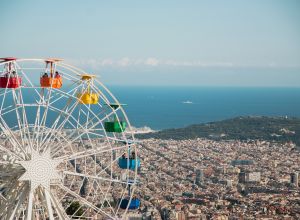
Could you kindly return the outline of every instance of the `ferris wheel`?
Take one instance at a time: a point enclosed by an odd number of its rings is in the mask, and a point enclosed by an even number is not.
[[[128,210],[140,208],[140,201],[134,194],[137,188],[138,182],[137,173],[140,166],[136,143],[127,117],[122,106],[113,95],[94,75],[88,74],[80,69],[62,62],[60,59],[18,59],[12,57],[0,59],[0,205],[0,219],[30,219],[124,219]]]

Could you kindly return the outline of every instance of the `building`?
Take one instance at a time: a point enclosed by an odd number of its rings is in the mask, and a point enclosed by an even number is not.
[[[197,169],[196,172],[196,179],[195,183],[198,185],[203,182],[204,177],[203,170],[201,169]]]
[[[239,173],[239,183],[255,183],[260,182],[261,178],[261,176],[260,172],[246,172],[244,171]]]
[[[226,185],[228,188],[232,188],[233,184],[232,180],[228,179],[226,181]]]
[[[231,160],[231,165],[236,166],[246,166],[249,165],[247,166],[252,165],[254,164],[254,161],[252,160],[233,160],[232,162]]]
[[[290,183],[297,187],[299,186],[299,174],[296,172],[292,173],[291,172],[290,179]]]

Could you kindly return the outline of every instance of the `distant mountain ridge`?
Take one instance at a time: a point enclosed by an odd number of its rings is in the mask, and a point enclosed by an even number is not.
[[[221,121],[191,125],[183,128],[171,129],[167,129],[153,133],[139,134],[135,136],[140,139],[154,138],[161,139],[170,139],[179,140],[201,138],[205,138],[219,140],[239,139],[238,140],[256,139],[281,142],[287,142],[291,141],[300,146],[300,118],[292,117],[277,117],[255,116],[243,116]]]

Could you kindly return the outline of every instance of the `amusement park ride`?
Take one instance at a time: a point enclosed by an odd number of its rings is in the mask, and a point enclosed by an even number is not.
[[[140,200],[133,194],[137,187],[138,179],[137,175],[140,164],[135,140],[127,117],[122,106],[108,89],[93,75],[88,74],[80,69],[62,62],[60,59],[19,59],[12,57],[0,58],[0,123],[0,219],[24,219],[28,220],[35,219],[120,219],[125,218],[128,210],[140,208]],[[73,208],[75,203],[80,205]]]

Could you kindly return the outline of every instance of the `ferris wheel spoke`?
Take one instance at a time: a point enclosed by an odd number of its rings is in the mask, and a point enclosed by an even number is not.
[[[47,107],[59,114],[56,119],[53,123],[51,127],[48,130],[48,131],[43,139],[42,138],[41,144],[44,145],[46,140],[51,140],[51,138],[55,130],[55,133],[59,133],[57,131],[57,126],[59,122],[61,119],[62,115],[67,115],[67,116],[62,123],[66,120],[65,124],[70,116],[70,114],[65,110],[68,110],[68,107],[71,103],[72,99],[69,99],[66,103],[62,110],[60,110],[56,108],[52,107]],[[70,108],[74,110],[76,107],[76,103],[74,103]],[[42,147],[41,145],[40,147]]]
[[[6,97],[8,92],[6,91],[9,89],[5,88],[3,96],[3,99],[1,105],[0,112],[1,114],[4,106],[5,100],[6,102]]]
[[[116,147],[112,147],[108,141],[108,145],[106,144],[101,147],[98,144],[97,147],[90,150],[85,150],[70,154],[64,155],[55,158],[60,159],[66,161],[74,159],[78,159],[93,155],[98,154],[115,151],[127,149],[126,148],[129,146],[125,145],[124,145]],[[56,149],[54,149],[52,156],[56,156],[59,152],[63,152],[63,151],[66,147],[66,146],[62,141],[61,145],[58,145]],[[116,141],[120,142],[125,140],[118,140],[113,139],[111,140]],[[71,144],[73,143],[69,143],[67,144]],[[115,162],[117,161],[112,161]]]
[[[21,157],[25,155],[20,155],[14,154],[16,153],[12,151],[5,147],[0,144],[0,149],[2,152],[6,152],[9,156],[15,157],[15,158],[20,160],[24,160],[26,158]]]
[[[24,142],[25,136],[24,138],[25,134],[21,131],[23,131],[23,126],[21,124],[21,118],[19,112],[19,107],[17,105],[17,97],[15,91],[11,94],[13,94],[13,98],[15,105],[15,110],[17,118],[17,121],[21,137],[22,145],[23,146],[25,146]]]
[[[34,89],[36,95],[37,94],[41,99],[41,97],[38,91],[31,81],[30,80],[26,73],[25,73],[18,63],[16,63],[17,68],[19,69],[24,77],[27,81],[29,83],[30,87]]]
[[[52,156],[56,156],[59,152],[64,152],[68,146],[72,147],[72,144],[84,135],[86,133],[81,133],[81,135],[77,136],[77,139],[75,139],[72,141],[66,141],[67,145],[66,146],[65,142],[62,142],[58,144],[53,146],[53,152]],[[73,150],[72,153],[74,152]]]
[[[39,138],[41,130],[41,129],[45,129],[41,126],[39,126],[40,124],[40,117],[41,109],[41,105],[39,105],[38,104],[36,117],[33,130],[33,137],[35,137],[34,141],[33,139],[35,145],[36,145],[37,150],[39,150]]]
[[[50,99],[49,95],[51,91],[51,89],[48,93],[48,97],[44,112],[39,126],[46,127],[46,123],[49,109],[50,104],[49,106]],[[40,138],[42,139],[38,140],[39,143],[43,142],[43,138],[42,136],[40,137],[39,135],[39,139]],[[43,90],[43,95],[45,91],[45,88],[41,89]],[[41,146],[39,144],[38,148],[39,150]]]
[[[46,108],[43,115],[41,122],[41,125],[44,127],[46,127],[46,123],[49,109],[49,106],[52,106],[50,105],[51,95],[53,90],[52,86],[51,86],[47,93],[47,97]],[[42,88],[43,97],[42,98],[44,103],[45,99],[44,97],[45,89],[45,88]],[[41,146],[38,146],[38,148],[39,150]],[[44,141],[43,139],[42,142]],[[47,138],[47,135],[46,136]]]
[[[61,204],[57,199],[51,192],[50,195],[50,199],[52,203],[56,207],[56,211],[58,215],[60,220],[65,220],[70,219],[64,209]]]
[[[73,98],[75,94],[74,91],[76,92],[80,86],[79,84],[78,86],[77,86],[69,91],[67,92],[61,91],[59,90],[57,91],[59,95],[60,94],[58,97],[52,100],[51,101],[49,104],[49,105],[53,105],[54,104],[65,97],[71,97]]]
[[[88,128],[90,129],[86,130],[85,129],[80,132],[79,132],[76,130],[75,130],[70,134],[66,137],[66,138],[70,140],[69,143],[71,143],[71,144],[78,140],[80,138],[85,134],[89,132],[89,130],[93,130],[97,125],[102,124],[103,121],[111,115],[114,113],[110,113],[108,116],[102,119],[96,124],[95,124],[92,126]],[[84,124],[79,127],[86,127],[87,125],[88,124]],[[103,130],[102,130],[104,133],[103,137],[105,136],[106,132]],[[106,136],[108,140],[109,139],[111,138]],[[99,129],[95,129],[98,130],[99,132]],[[80,133],[77,135],[75,134]],[[115,140],[117,139],[112,139]]]
[[[127,148],[125,144],[124,146],[120,147],[110,148],[112,147],[102,148],[95,149],[80,151],[82,152],[77,152],[71,155],[64,155],[56,158],[56,159],[66,161],[77,159],[82,159],[80,158],[88,157],[94,155],[100,154],[117,150],[122,150]],[[53,155],[55,155],[54,153]]]
[[[105,173],[109,173],[111,174],[112,172],[108,170],[112,168],[112,164],[117,163],[117,162],[119,158],[118,159],[117,156],[115,160],[111,160],[109,164],[106,166],[103,165],[98,161],[95,162],[98,163],[102,169],[102,170],[98,172],[98,175],[100,175],[104,173],[105,171]],[[125,172],[128,173],[128,171]]]
[[[108,195],[111,189],[111,186],[112,184],[109,185],[106,191],[107,192],[103,192],[102,188],[99,184],[99,181],[95,180],[94,179],[92,183],[94,186],[94,184],[98,185],[93,190],[96,192],[100,191],[101,193],[101,198],[103,198],[103,201],[101,205],[100,209],[102,209],[106,201],[106,205],[107,203],[109,207],[111,212],[115,215],[116,213],[114,209],[111,205],[110,202],[107,197],[108,197]],[[98,195],[98,193],[94,193],[93,195],[89,196],[91,193],[92,191],[92,187],[89,192],[86,194],[88,195],[87,198],[94,197],[90,199],[92,200],[90,201],[94,201],[95,199]]]
[[[77,199],[84,204],[88,206],[97,212],[98,212],[105,215],[110,218],[114,219],[114,217],[105,212],[85,199],[81,197],[81,196],[76,193],[72,191],[66,187],[62,185],[59,185],[60,188],[66,192],[73,196]]]
[[[21,102],[17,104],[21,105],[22,113],[22,120],[23,124],[22,131],[24,128],[24,132],[23,137],[25,137],[25,140],[22,138],[22,142],[26,140],[28,145],[29,145],[32,151],[33,147],[31,139],[31,135],[29,129],[29,124],[27,118],[26,110],[24,104],[23,98],[21,90],[19,90],[19,101]],[[18,124],[21,124],[21,122],[22,121],[18,121]],[[20,118],[18,119],[20,120]],[[24,144],[23,146],[25,146]]]
[[[129,183],[126,181],[121,181],[117,179],[111,179],[103,177],[90,175],[81,173],[74,172],[68,171],[63,171],[63,174],[77,176],[79,177],[93,179],[103,181],[109,182],[113,182],[127,185]]]
[[[61,133],[63,128],[64,128],[64,125],[68,122],[70,117],[72,113],[75,109],[78,104],[79,103],[74,103],[71,107],[67,115],[60,124],[59,124],[60,117],[61,119],[62,112],[66,113],[66,111],[62,111],[58,118],[56,120],[53,124],[53,125],[49,131],[45,136],[44,140],[42,142],[41,148],[46,148],[45,145],[49,144],[49,141],[54,138],[52,137],[57,133]],[[58,126],[57,126],[58,124],[60,125]]]
[[[66,103],[66,104],[60,112],[58,109],[59,115],[56,119],[54,123],[52,124],[51,128],[48,133],[42,141],[42,145],[44,145],[45,139],[47,138],[48,141],[47,140],[47,144],[53,135],[53,130],[58,131],[54,133],[60,133],[66,123],[68,122],[70,117],[72,116],[72,112],[76,109],[76,107],[78,104],[78,102],[76,102],[69,108],[68,108],[70,105],[73,99],[73,98],[71,95]],[[60,119],[61,119],[62,114],[67,115],[64,120],[60,125],[60,128],[57,128],[57,124],[58,124]],[[74,95],[77,90],[74,90],[73,93],[73,97]],[[50,136],[50,138],[48,138],[47,137],[49,134]],[[71,112],[68,112],[69,111]]]
[[[51,132],[52,131],[46,132],[46,130],[53,129],[54,127],[54,125],[52,125],[52,128],[47,128],[47,129],[44,127],[40,126],[38,127],[42,127],[44,130],[45,131],[44,134],[46,134],[44,139],[48,138],[47,137],[47,134],[48,136]],[[72,146],[66,138],[67,137],[65,137],[61,135],[60,138],[63,138],[66,144],[67,142],[68,144],[68,145],[72,150]],[[59,109],[52,107],[49,106],[49,109],[53,110],[51,111],[59,112]],[[53,140],[48,142],[48,144],[52,144],[51,143],[56,141],[57,139],[57,137],[51,139],[53,139]],[[69,120],[68,122],[73,128],[75,127],[73,123]],[[37,143],[39,143],[39,139],[40,139],[42,138],[38,138],[39,135],[37,134]],[[59,134],[59,132],[55,132],[55,135]]]
[[[25,150],[18,141],[14,134],[13,133],[13,132],[9,127],[4,120],[0,114],[0,128],[3,132],[8,138],[9,141],[12,146],[13,146],[14,150],[18,150],[17,149],[22,151],[25,155],[25,158],[27,154]]]

